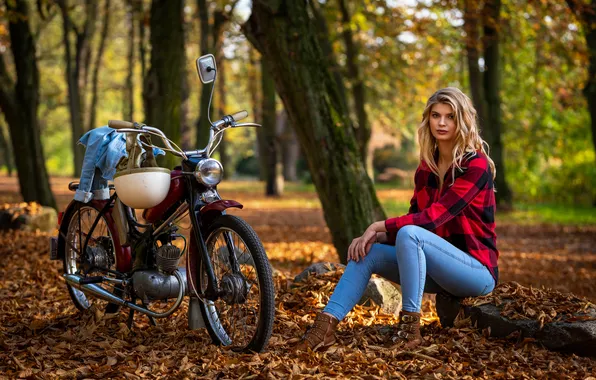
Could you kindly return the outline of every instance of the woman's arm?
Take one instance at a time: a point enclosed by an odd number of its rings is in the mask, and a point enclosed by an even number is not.
[[[470,161],[466,172],[455,180],[453,184],[444,194],[439,200],[420,212],[399,217],[387,219],[385,222],[385,229],[391,233],[396,233],[402,227],[406,225],[416,225],[432,231],[457,215],[474,200],[474,199],[485,187],[490,178],[490,174],[487,161],[480,159]]]

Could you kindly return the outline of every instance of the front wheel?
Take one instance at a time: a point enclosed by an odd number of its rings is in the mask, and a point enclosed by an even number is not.
[[[254,231],[243,219],[230,215],[221,215],[212,223],[207,232],[206,246],[222,295],[215,301],[200,302],[201,310],[208,332],[215,343],[230,347],[235,351],[262,351],[267,344],[272,332],[275,311],[274,300],[274,289],[271,267],[262,244]],[[199,267],[199,276],[201,292],[206,290],[208,283],[207,271],[202,261]]]

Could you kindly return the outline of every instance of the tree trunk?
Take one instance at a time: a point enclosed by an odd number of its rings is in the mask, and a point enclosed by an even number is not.
[[[262,95],[259,84],[259,71],[257,63],[258,63],[254,49],[250,49],[248,71],[248,91],[251,95],[251,102],[253,110],[253,119],[262,125],[262,117],[261,113],[262,109]],[[257,128],[256,133],[255,150],[259,165],[259,180],[266,181],[267,164],[265,146],[265,136],[263,128]]]
[[[226,111],[225,74],[224,59],[223,54],[218,54],[217,65],[217,106],[217,111],[220,116],[226,115]],[[227,142],[226,131],[222,135],[222,139],[219,147],[220,159],[221,163],[224,168],[224,178],[230,178],[233,173],[230,161],[230,156],[227,150]]]
[[[266,168],[265,177],[266,185],[265,194],[268,196],[281,196],[283,193],[283,167],[281,157],[281,152],[276,132],[276,101],[275,84],[271,76],[271,72],[268,68],[266,60],[262,58],[261,62],[262,114],[263,143],[266,160]]]
[[[97,97],[99,73],[102,59],[105,48],[105,43],[110,29],[109,26],[109,16],[111,12],[110,7],[110,0],[105,0],[104,17],[103,24],[101,32],[99,45],[96,57],[92,79],[92,98],[90,108],[89,122],[86,130],[90,130],[96,127],[96,119]],[[124,119],[128,121],[132,119]],[[134,39],[134,34],[131,38]]]
[[[27,2],[23,1],[13,2],[7,0],[6,5],[7,12],[14,17],[8,17],[11,46],[17,79],[16,84],[13,84],[5,66],[3,55],[0,52],[0,106],[5,116],[6,121],[9,126],[13,152],[25,152],[15,155],[15,162],[18,174],[21,193],[25,202],[37,202],[44,205],[56,208],[56,203],[50,188],[40,136],[39,124],[37,114],[39,102],[39,73],[37,65],[35,44],[29,25],[29,14]]]
[[[290,124],[288,115],[285,109],[280,112],[277,118],[278,130],[278,136],[281,136],[281,143],[283,155],[283,175],[285,181],[295,182],[298,181],[297,168],[297,163],[300,156],[300,147],[295,133],[291,124]]]
[[[151,66],[146,79],[145,97],[147,106],[146,111],[148,124],[161,129],[171,141],[179,145],[180,143],[182,115],[181,108],[183,98],[182,89],[182,78],[186,64],[185,60],[183,26],[183,0],[153,0],[151,10],[151,34],[150,38],[152,50],[151,59]],[[172,155],[166,155],[163,164],[167,167],[171,168],[178,164],[179,159]]]
[[[360,236],[371,223],[385,218],[371,181],[364,168],[348,115],[335,81],[327,66],[319,64],[325,59],[305,2],[289,0],[254,0],[251,17],[244,26],[245,34],[262,55],[275,81],[277,92],[282,99],[303,150],[310,153],[306,156],[308,165],[323,208],[325,218],[341,261],[346,262],[347,249],[353,238]]]
[[[5,136],[5,130],[4,123],[1,116],[0,118],[0,149],[3,153],[3,161],[7,168],[8,175],[11,176],[14,168],[13,165],[13,153],[10,145],[7,138]]]
[[[365,167],[370,177],[374,177],[372,162],[372,150],[370,153],[368,148],[372,131],[368,119],[365,107],[366,101],[365,89],[363,79],[358,64],[358,47],[354,40],[351,28],[351,17],[345,0],[339,0],[339,5],[342,16],[343,29],[342,34],[346,50],[346,64],[348,77],[351,83],[352,94],[357,118],[357,123],[354,127],[356,137]]]
[[[203,84],[201,89],[200,102],[199,106],[200,112],[199,117],[196,123],[196,148],[199,149],[204,148],[207,144],[209,136],[209,131],[210,125],[208,117],[210,113],[210,105],[209,103],[213,84]],[[200,29],[200,49],[201,55],[209,54],[211,45],[209,40],[210,34],[209,16],[207,2],[206,0],[197,0],[197,6],[199,15]]]
[[[324,56],[324,63],[330,70],[336,83],[337,90],[339,91],[339,96],[345,108],[349,110],[345,86],[340,67],[337,62],[333,48],[330,39],[330,35],[327,22],[320,8],[321,4],[317,1],[308,0],[308,2],[316,22],[317,33],[317,37]]]
[[[567,3],[572,12],[576,14],[583,27],[586,40],[588,59],[588,78],[584,86],[583,93],[586,98],[591,121],[591,128],[593,145],[596,151],[596,1],[592,1],[590,5],[581,2],[577,0],[567,0]],[[594,203],[596,206],[596,199]]]
[[[486,106],[483,90],[482,74],[480,70],[478,62],[479,58],[479,19],[480,15],[478,7],[478,0],[465,0],[464,11],[464,27],[466,34],[466,48],[469,77],[469,84],[473,102],[476,109],[480,128],[482,129],[486,120],[485,110]]]
[[[134,121],[134,69],[135,63],[134,59],[135,43],[136,18],[141,16],[137,14],[136,7],[133,0],[127,1],[129,22],[128,45],[128,49],[127,58],[128,62],[127,73],[123,98],[123,120],[130,121]]]
[[[65,50],[65,62],[66,70],[65,74],[68,87],[69,109],[71,121],[72,139],[71,143],[73,151],[74,167],[74,176],[80,175],[81,171],[84,153],[84,148],[77,144],[78,140],[84,132],[84,98],[87,76],[88,61],[90,56],[89,51],[89,41],[91,38],[94,30],[95,18],[97,11],[97,2],[87,2],[85,6],[86,12],[86,18],[84,23],[82,32],[77,31],[76,27],[73,23],[68,12],[67,0],[58,0],[58,4],[61,10],[63,21],[63,39]],[[75,52],[73,60],[72,49],[69,36],[72,30],[75,35]]]
[[[500,85],[499,50],[499,29],[501,0],[487,0],[485,4],[484,17],[484,57],[485,61],[484,84],[484,91],[486,99],[487,110],[487,118],[484,133],[485,139],[490,147],[490,156],[494,161],[497,173],[495,186],[497,191],[496,196],[497,203],[501,206],[507,208],[511,208],[512,195],[505,179],[505,168],[503,156],[503,149],[501,135]]]

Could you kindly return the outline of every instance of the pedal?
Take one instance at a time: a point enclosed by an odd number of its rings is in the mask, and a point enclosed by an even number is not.
[[[59,259],[58,254],[58,238],[56,237],[51,237],[50,240],[50,260],[57,260]]]

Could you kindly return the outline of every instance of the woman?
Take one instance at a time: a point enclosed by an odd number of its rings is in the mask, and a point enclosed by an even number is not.
[[[361,237],[355,238],[348,249],[348,265],[325,309],[317,315],[314,325],[308,330],[295,349],[325,350],[336,342],[334,332],[337,325],[360,299],[372,274],[376,274],[402,285],[402,309],[394,341],[398,341],[405,350],[415,348],[423,342],[420,332],[420,314],[423,292],[445,292],[458,297],[480,296],[492,292],[498,280],[496,237],[494,216],[495,212],[494,180],[495,168],[485,149],[486,143],[481,139],[476,121],[476,112],[469,98],[457,88],[449,87],[438,91],[428,99],[418,131],[421,161],[415,175],[415,189],[408,215],[372,223]]]

